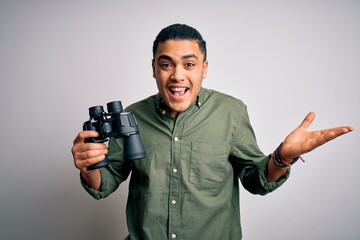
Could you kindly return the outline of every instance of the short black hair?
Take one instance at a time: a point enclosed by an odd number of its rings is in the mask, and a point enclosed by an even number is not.
[[[159,43],[162,43],[168,40],[194,40],[198,42],[200,50],[203,53],[204,57],[204,61],[206,60],[207,56],[206,43],[201,34],[194,28],[185,24],[181,24],[177,23],[178,24],[174,24],[162,29],[159,33],[154,41],[153,46],[153,59],[155,56],[155,54],[157,50]]]

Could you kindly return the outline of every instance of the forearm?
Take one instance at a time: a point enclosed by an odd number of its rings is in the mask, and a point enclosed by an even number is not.
[[[101,175],[99,169],[98,169],[85,173],[83,172],[81,173],[83,178],[90,187],[96,190],[98,190],[100,189],[101,181]]]

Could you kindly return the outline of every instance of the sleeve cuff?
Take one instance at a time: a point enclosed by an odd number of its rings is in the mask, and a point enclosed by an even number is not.
[[[275,190],[283,184],[289,178],[290,174],[290,168],[288,168],[288,170],[286,172],[279,180],[275,181],[268,181],[266,177],[267,171],[268,162],[270,158],[268,157],[269,158],[264,158],[264,160],[259,163],[260,173],[260,182],[263,188],[264,194],[269,193]]]
[[[104,167],[105,168],[100,168],[101,180],[101,184],[99,190],[90,187],[82,176],[81,172],[80,175],[80,179],[82,187],[93,197],[98,200],[99,200],[106,197],[107,196],[116,189],[116,185],[113,181],[109,181],[113,178],[112,177],[108,170]]]

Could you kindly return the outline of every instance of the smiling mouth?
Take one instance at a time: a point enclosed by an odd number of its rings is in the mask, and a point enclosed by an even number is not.
[[[169,89],[172,94],[172,95],[181,97],[184,96],[188,89],[189,88],[183,87],[171,87],[173,88],[169,88]]]

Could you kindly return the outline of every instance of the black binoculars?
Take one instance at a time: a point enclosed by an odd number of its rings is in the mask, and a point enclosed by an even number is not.
[[[83,130],[93,130],[98,132],[100,136],[85,139],[85,143],[102,143],[108,141],[109,136],[117,138],[120,137],[124,138],[124,158],[127,160],[134,160],[143,158],[146,156],[144,147],[139,134],[138,125],[135,116],[132,112],[124,112],[121,101],[115,101],[107,103],[107,108],[108,112],[104,112],[103,106],[94,106],[89,108],[89,112],[90,120],[83,123]],[[108,157],[106,155],[103,161],[87,167],[88,170],[92,170],[106,166],[110,164]]]

